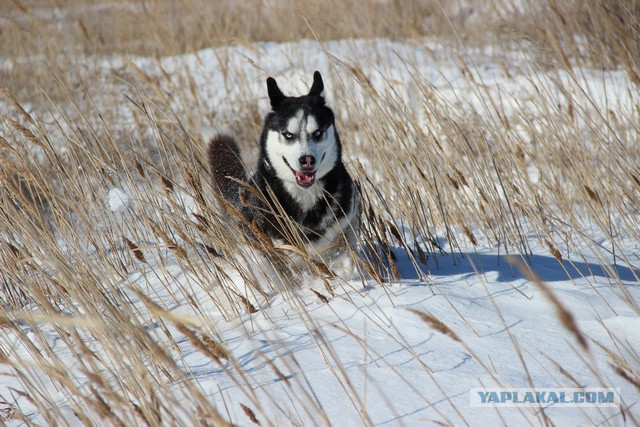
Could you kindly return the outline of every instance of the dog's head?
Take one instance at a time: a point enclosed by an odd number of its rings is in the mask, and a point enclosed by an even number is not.
[[[264,153],[279,178],[285,182],[294,183],[303,188],[309,188],[333,169],[340,157],[340,142],[335,127],[333,112],[326,105],[323,95],[324,85],[320,73],[315,71],[313,83],[308,94],[300,97],[291,97],[284,95],[273,78],[267,78],[267,85],[272,111],[266,117],[262,140]]]

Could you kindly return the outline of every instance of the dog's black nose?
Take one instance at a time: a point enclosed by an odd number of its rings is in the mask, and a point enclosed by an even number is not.
[[[301,156],[299,159],[299,163],[302,169],[312,169],[315,165],[315,157],[310,155],[304,155],[306,156]]]

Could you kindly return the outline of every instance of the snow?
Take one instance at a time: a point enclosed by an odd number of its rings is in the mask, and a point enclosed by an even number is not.
[[[462,252],[449,246],[418,275],[404,250],[394,247],[401,279],[382,285],[360,280],[335,281],[335,295],[329,297],[321,281],[306,278],[297,292],[256,296],[244,284],[243,278],[230,266],[222,266],[229,280],[259,310],[252,314],[213,303],[226,300],[221,289],[205,282],[168,252],[165,266],[140,263],[119,285],[139,318],[163,346],[173,347],[163,328],[173,336],[179,348],[170,354],[225,418],[239,425],[252,425],[240,404],[251,408],[263,425],[407,425],[436,424],[480,426],[542,424],[548,416],[554,425],[623,424],[640,419],[640,392],[614,372],[612,355],[619,355],[638,372],[640,345],[638,265],[601,266],[606,257],[592,252],[561,263],[533,235],[528,240],[533,255],[527,260],[513,260],[486,243]],[[331,63],[313,40],[280,44],[259,43],[249,47],[210,49],[192,54],[160,60],[167,74],[191,73],[207,102],[214,106],[237,101],[241,95],[228,90],[220,72],[220,57],[230,60],[228,80],[240,79],[255,89],[261,111],[265,111],[264,70],[277,74],[285,93],[295,93],[307,87],[311,70],[329,71]],[[370,65],[372,86],[379,88],[394,80],[396,89],[406,93],[407,109],[421,103],[401,58],[409,58],[449,102],[482,110],[483,94],[461,91],[462,73],[449,58],[430,64],[418,47],[386,40],[364,41],[329,41],[324,48],[333,54],[366,63],[384,64],[384,71]],[[629,413],[623,416],[619,408],[546,408],[543,416],[539,408],[470,408],[469,391],[474,387],[616,387]],[[27,347],[9,330],[0,337],[0,354],[10,354],[33,372],[40,391],[59,404],[68,424],[81,425],[72,408],[75,397],[62,392],[48,375],[40,375],[36,364],[41,356]],[[169,319],[161,326],[137,292],[150,296],[173,316],[212,329],[216,339],[233,355],[234,361],[214,361],[198,349]],[[504,94],[505,109],[529,108],[533,82],[520,75],[511,78],[479,53],[477,71],[487,86]],[[631,105],[627,79],[622,73],[585,71],[580,76],[596,104],[606,104],[611,108]],[[22,331],[40,347],[47,348],[77,370],[76,378],[81,389],[88,381],[78,363],[53,326],[46,321],[25,324]],[[31,424],[49,424],[51,420],[17,392],[23,387],[9,367],[0,366],[0,397],[29,414]],[[519,270],[527,264],[571,313],[588,345],[585,349],[562,324],[554,306],[527,273]],[[106,196],[108,210],[126,215],[128,208],[135,209],[135,200],[126,190],[111,187]],[[433,315],[454,333],[458,340],[433,328],[416,313]],[[637,242],[622,235],[624,256],[637,261]],[[197,211],[196,203],[187,195],[178,192],[179,205],[189,214]],[[155,59],[131,58],[145,72],[156,73]],[[299,69],[288,63],[301,52],[308,53]],[[178,382],[161,385],[178,394],[187,388]],[[176,413],[177,420],[192,420],[184,405]],[[174,108],[189,108],[176,97]],[[18,420],[9,420],[7,425],[22,425]],[[329,298],[325,303],[313,290]]]
[[[121,209],[127,205],[129,201],[129,197],[127,193],[117,188],[114,188],[109,191],[108,196],[108,203],[111,211],[115,212]]]
[[[622,397],[635,414],[638,410],[638,393],[606,371],[607,361],[593,343],[587,353],[581,348],[571,334],[562,327],[553,307],[535,287],[505,259],[488,250],[440,258],[441,268],[425,283],[409,273],[408,260],[399,260],[407,277],[385,288],[351,282],[326,304],[304,287],[295,296],[273,295],[268,305],[256,303],[261,312],[229,321],[213,306],[209,306],[206,318],[215,325],[218,337],[239,360],[265,413],[271,421],[281,425],[308,425],[317,422],[312,414],[304,414],[288,395],[322,408],[334,425],[414,425],[426,422],[478,425],[494,425],[507,418],[509,425],[521,424],[537,416],[532,409],[501,408],[500,415],[487,408],[470,408],[469,389],[476,387],[523,387],[529,385],[525,368],[536,387],[574,387],[558,371],[558,365],[568,369],[582,387],[601,386],[585,359],[594,356],[602,359],[598,367],[611,383],[622,390]],[[532,262],[533,269],[549,286],[578,321],[578,326],[589,340],[611,346],[610,332],[629,346],[637,346],[637,319],[632,308],[621,305],[619,292],[604,272],[597,269],[591,277],[581,275],[589,268],[583,263],[576,263],[566,271],[552,256],[539,254]],[[195,349],[180,341],[184,365],[219,408],[227,402],[241,402],[253,406],[227,374]],[[553,408],[546,411],[556,424],[581,424],[620,416],[616,410]],[[412,310],[430,314],[440,319],[460,338],[460,343],[430,328]],[[238,405],[230,405],[231,421],[246,425],[248,421]],[[618,268],[617,272],[626,283],[636,283],[629,268]],[[192,315],[183,300],[174,311],[185,316]],[[272,360],[285,378],[280,377],[264,360]],[[323,287],[308,283],[308,287],[323,293]],[[204,293],[199,302],[208,307]]]

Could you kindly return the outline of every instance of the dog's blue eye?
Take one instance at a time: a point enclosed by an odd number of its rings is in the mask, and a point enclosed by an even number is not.
[[[322,136],[323,132],[323,130],[319,129],[317,130],[313,133],[313,137],[317,139],[318,139]]]
[[[292,133],[288,132],[285,132],[282,134],[286,140],[290,140],[294,138],[294,135]]]

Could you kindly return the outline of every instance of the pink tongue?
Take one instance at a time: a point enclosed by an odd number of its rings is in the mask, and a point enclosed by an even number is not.
[[[297,171],[295,174],[297,180],[299,184],[306,185],[310,185],[314,182],[315,176],[315,172],[305,172]]]

